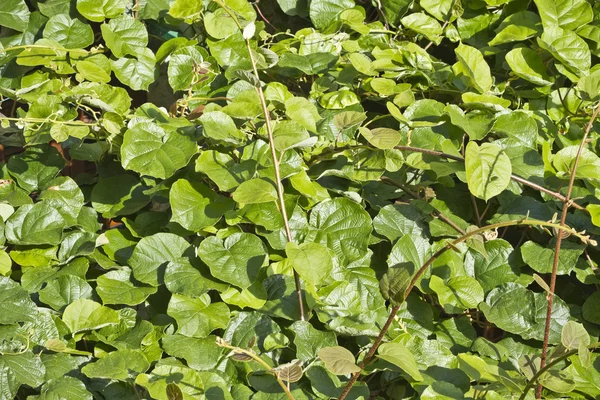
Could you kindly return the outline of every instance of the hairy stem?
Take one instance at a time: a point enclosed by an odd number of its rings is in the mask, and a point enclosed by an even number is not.
[[[424,263],[415,274],[411,280],[404,294],[404,300],[406,300],[418,281],[424,273],[433,263],[438,258],[448,250],[455,248],[457,245],[469,239],[470,237],[481,234],[487,231],[510,226],[538,226],[558,229],[560,237],[561,233],[566,232],[579,238],[583,243],[595,246],[598,244],[593,240],[590,237],[576,231],[572,228],[551,222],[525,219],[523,220],[515,220],[497,223],[482,227],[469,232],[462,236],[450,242],[445,246],[441,248]],[[361,370],[370,362],[386,334],[400,308],[400,305],[393,306],[387,319],[373,345],[360,364]],[[343,400],[348,394],[360,375],[360,371],[353,374],[351,378],[346,385],[338,400]]]
[[[545,323],[544,337],[541,356],[540,368],[543,369],[546,364],[547,353],[549,342],[551,319],[556,283],[557,271],[563,235],[558,233],[554,251],[554,256],[550,280],[547,311]],[[596,107],[587,125],[576,156],[574,161],[573,168],[571,172],[560,220],[560,226],[565,226],[568,209],[572,205],[571,196],[579,161],[583,150],[586,144],[588,135],[600,110],[600,103]],[[536,398],[540,399],[542,395],[542,386],[540,383],[536,390]]]

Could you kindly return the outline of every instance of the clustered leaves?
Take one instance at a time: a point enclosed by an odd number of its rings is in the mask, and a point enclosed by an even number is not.
[[[0,399],[304,399],[345,397],[355,399],[479,399],[532,398],[539,383],[545,397],[600,397],[600,358],[594,353],[600,333],[599,261],[600,211],[600,131],[592,116],[600,97],[600,3],[587,0],[286,0],[251,2],[244,0],[3,0],[0,10]],[[563,235],[557,266],[557,281],[548,334],[548,360],[541,361],[556,236]],[[565,227],[558,224],[572,175],[575,179]]]

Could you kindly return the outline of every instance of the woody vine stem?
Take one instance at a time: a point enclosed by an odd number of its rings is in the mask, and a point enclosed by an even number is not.
[[[492,224],[473,230],[449,243],[434,254],[422,265],[413,277],[408,286],[403,297],[405,301],[423,274],[432,264],[439,257],[448,250],[454,248],[461,243],[476,235],[492,230],[504,227],[517,226],[535,226],[553,228],[560,232],[558,236],[561,236],[563,232],[574,236],[578,238],[585,244],[595,246],[598,244],[589,237],[567,226],[551,222],[524,219],[522,220],[514,220]],[[396,304],[391,308],[389,316],[374,343],[365,356],[359,366],[363,370],[366,365],[372,360],[379,346],[383,340],[402,304]],[[338,400],[344,400],[362,372],[360,371],[353,374],[343,390]]]
[[[285,204],[283,185],[282,186],[279,161],[275,147],[271,120],[270,115],[264,94],[260,82],[260,77],[249,39],[244,31],[244,38],[252,67],[254,75],[257,81],[255,88],[259,97],[265,120],[265,126],[268,135],[275,176],[275,183],[277,191],[280,211],[284,225],[286,234],[287,242],[293,241]],[[300,277],[295,270],[293,272],[295,284],[295,291],[298,299],[300,319],[305,322],[306,318],[304,308]],[[240,30],[244,30],[243,29],[236,16],[221,0],[216,0],[217,4],[230,15],[237,25]]]
[[[548,295],[548,303],[545,323],[544,338],[542,349],[540,365],[540,370],[546,366],[547,353],[549,340],[551,320],[556,282],[557,271],[563,235],[558,233],[555,245],[553,263]],[[587,138],[595,120],[600,110],[600,104],[598,104],[595,109],[587,125],[576,156],[570,176],[565,199],[561,214],[560,225],[563,228],[566,224],[566,218],[568,210],[572,203],[571,197],[577,170],[583,149],[587,142]],[[540,399],[542,395],[542,385],[538,384],[536,391],[536,398]]]

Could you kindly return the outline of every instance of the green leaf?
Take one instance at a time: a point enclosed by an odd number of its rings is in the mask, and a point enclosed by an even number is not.
[[[161,340],[162,346],[167,354],[180,358],[185,360],[188,366],[196,370],[211,370],[216,367],[224,350],[216,345],[215,337],[211,335],[205,338],[199,338],[189,337],[178,334],[164,336]]]
[[[355,3],[351,0],[315,0],[310,2],[309,11],[310,18],[314,25],[318,29],[324,29],[337,20],[340,13],[345,10],[354,7]]]
[[[100,329],[106,326],[117,324],[119,321],[119,314],[115,311],[96,302],[88,299],[77,299],[67,306],[64,311],[62,319],[63,321],[73,334],[83,331]]]
[[[553,268],[554,252],[554,240],[553,240],[545,246],[539,244],[532,241],[525,242],[521,247],[521,253],[524,262],[537,272],[542,274],[551,273]],[[561,247],[557,268],[557,275],[567,275],[571,273],[579,258],[583,253],[585,246],[573,242],[563,241]]]
[[[519,77],[538,85],[544,86],[551,85],[553,80],[548,74],[542,59],[539,54],[528,48],[523,47],[519,48],[513,49],[506,54],[506,62],[514,73]]]
[[[214,226],[221,218],[225,213],[233,208],[233,202],[228,198],[217,194],[201,183],[182,179],[178,179],[173,185],[169,194],[171,207],[173,214],[171,220],[178,223],[184,228],[193,232],[197,232],[207,227]]]
[[[360,127],[359,131],[367,140],[370,143],[374,146],[380,149],[392,149],[400,143],[401,137],[400,133],[392,129],[386,128],[376,128],[372,130],[365,127]]]
[[[561,333],[561,343],[567,350],[578,349],[581,345],[585,346],[589,346],[591,341],[590,337],[588,333],[585,329],[583,325],[574,321],[568,321],[564,326]]]
[[[189,247],[188,242],[183,238],[171,233],[157,233],[151,236],[147,236],[141,239],[136,246],[129,260],[129,265],[133,271],[134,276],[138,281],[149,284],[153,286],[159,286],[162,282],[164,268],[168,262],[177,261],[186,251]]]
[[[540,19],[538,15],[529,11],[521,11],[510,15],[502,21],[500,25],[496,30],[497,34],[489,43],[490,47],[512,42],[525,40],[537,34],[540,30]]]
[[[266,261],[267,257],[267,253],[264,245],[258,237],[249,233],[235,233],[224,240],[224,241],[214,236],[209,237],[201,242],[197,250],[198,255],[209,267],[212,275],[221,280],[232,284],[242,289],[248,288],[257,278],[260,270]]]
[[[274,141],[275,147],[277,151],[284,151],[291,148],[309,147],[314,144],[316,138],[311,138],[305,128],[293,121],[285,120],[283,121],[279,121],[275,126],[273,130]]]
[[[43,244],[56,245],[61,243],[63,229],[67,227],[67,222],[57,209],[44,202],[33,204],[23,205],[9,218],[6,224],[5,231],[6,237],[8,241],[14,244]]]
[[[600,71],[597,70],[589,75],[582,77],[577,84],[581,98],[588,101],[595,101],[599,98],[600,94]]]
[[[489,66],[486,62],[479,50],[468,45],[460,44],[455,50],[458,61],[453,67],[455,74],[459,76],[464,75],[468,80],[470,86],[474,88],[480,93],[485,93],[489,91],[493,83]]]
[[[30,17],[30,11],[24,0],[6,0],[3,4],[0,10],[0,25],[21,32],[25,31],[27,29]]]
[[[318,352],[318,356],[323,362],[328,370],[334,374],[339,375],[345,375],[362,371],[355,363],[354,355],[348,350],[339,346],[333,346],[331,347],[323,347]]]
[[[496,145],[489,143],[485,143],[479,146],[474,142],[469,142],[466,148],[465,162],[467,181],[470,190],[473,195],[486,201],[504,191],[510,182],[510,178],[512,171],[510,160],[506,154]]]
[[[250,204],[267,203],[278,200],[277,190],[273,183],[265,179],[259,178],[254,178],[240,184],[233,194],[233,200],[243,205]]]
[[[203,129],[204,136],[214,140],[220,141],[233,144],[240,144],[245,141],[246,137],[236,126],[232,118],[228,115],[220,111],[214,111],[212,112],[204,113],[200,119]]]
[[[191,87],[202,71],[201,67],[205,65],[202,54],[195,46],[187,46],[183,47],[177,48],[169,55],[168,76],[168,80],[171,87],[175,90],[184,90]]]
[[[586,299],[583,304],[582,309],[582,314],[584,319],[592,323],[596,324],[600,323],[600,292],[595,292]]]
[[[65,376],[48,381],[42,386],[39,400],[48,400],[58,398],[68,400],[92,400],[93,398],[92,394],[87,390],[85,384],[79,379],[69,376]]]
[[[28,293],[17,283],[12,280],[8,277],[0,276],[0,300],[5,307],[4,311],[0,315],[0,323],[7,325],[26,321],[33,322],[35,319],[36,309],[36,305],[29,297]]]
[[[92,299],[93,290],[91,286],[83,279],[77,276],[71,275],[62,275],[51,281],[41,290],[38,292],[40,301],[52,307],[53,309],[58,311],[67,306],[74,301],[80,299]]]
[[[343,265],[352,261],[358,260],[366,254],[367,250],[367,241],[372,229],[371,219],[365,210],[358,204],[346,198],[335,198],[337,199],[327,200],[320,203],[312,209],[310,216],[309,222],[312,227],[316,228],[316,234],[313,242],[322,244],[328,247]]]
[[[326,283],[333,269],[333,260],[328,248],[316,243],[303,243],[299,245],[288,241],[286,248],[286,254],[294,269],[303,280],[314,286],[319,286]]]
[[[383,343],[378,349],[378,355],[377,357],[393,364],[405,372],[413,379],[416,381],[421,381],[424,379],[420,372],[415,359],[410,350],[400,343]]]
[[[484,241],[486,256],[479,252],[473,250],[469,250],[465,258],[465,268],[481,285],[485,292],[487,292],[497,286],[510,282],[514,282],[518,280],[518,266],[513,253],[514,249],[507,241],[500,239]]]
[[[508,283],[497,287],[488,293],[485,302],[480,304],[479,308],[485,313],[487,320],[504,330],[527,339],[543,340],[547,308],[546,293],[535,293],[515,283]],[[550,327],[550,343],[554,344],[560,342],[560,334],[569,317],[569,308],[559,297],[555,295]]]
[[[94,22],[102,22],[107,18],[115,18],[124,13],[126,8],[123,0],[102,0],[98,1],[94,0],[77,0],[77,11],[87,19]]]
[[[142,287],[134,285],[130,280],[131,270],[125,266],[124,268],[110,271],[98,277],[96,281],[97,284],[96,291],[104,304],[123,304],[133,306],[145,302],[146,298],[158,290],[154,287]]]
[[[107,23],[101,24],[101,31],[107,47],[115,57],[122,57],[129,55],[136,57],[141,53],[145,53],[150,50],[146,48],[148,41],[148,33],[144,25],[138,20],[128,17],[113,18]]]
[[[177,294],[173,294],[169,303],[167,311],[168,315],[175,319],[177,326],[177,333],[188,337],[205,338],[215,329],[223,329],[227,327],[230,318],[229,309],[225,303],[210,303],[210,299],[207,294],[197,299]]]
[[[446,311],[450,313],[459,313],[467,309],[476,308],[480,302],[484,300],[484,292],[480,284],[474,278],[467,276],[463,276],[453,277],[444,281],[440,277],[433,275],[430,279],[429,286],[438,296],[439,301]]]
[[[593,152],[584,147],[582,150],[575,176],[580,179],[587,179],[600,180],[600,157]],[[561,177],[567,179],[574,168],[575,162],[579,149],[579,145],[575,145],[566,147],[559,151],[552,159],[553,166],[561,173]]]
[[[83,374],[90,378],[94,378],[113,379],[123,381],[131,381],[140,373],[144,372],[150,367],[150,363],[142,353],[136,350],[124,349],[111,352],[99,360],[84,366],[81,370]]]
[[[322,119],[318,112],[316,107],[311,102],[304,98],[300,97],[295,97],[288,99],[285,103],[286,115],[292,120],[296,122],[308,130],[316,133],[316,123]]]
[[[175,0],[171,5],[169,11],[169,15],[175,18],[183,19],[187,19],[192,17],[199,13],[203,7],[203,2],[200,0]]]
[[[121,155],[123,167],[137,172],[141,174],[164,179],[170,177],[179,169],[185,166],[196,152],[197,148],[196,144],[191,137],[171,128],[167,128],[151,122],[143,122],[136,125],[125,132],[121,149]]]
[[[306,362],[313,359],[317,356],[319,350],[324,347],[331,347],[337,345],[336,335],[332,332],[325,332],[315,329],[309,322],[303,321],[296,321],[291,326],[291,328],[294,333],[294,345],[296,346],[297,350],[296,356],[301,360]]]
[[[541,47],[551,53],[553,57],[578,76],[586,75],[591,66],[591,56],[589,48],[586,42],[572,31],[553,26],[546,28],[538,42]]]
[[[574,30],[582,26],[587,24],[593,20],[593,13],[591,5],[586,0],[534,0],[536,5],[545,29],[553,27],[560,27],[565,29]]]
[[[91,27],[77,19],[71,19],[67,14],[59,14],[51,17],[46,24],[43,33],[45,38],[55,41],[68,49],[84,48],[94,43],[94,39],[93,32]]]
[[[437,20],[423,13],[412,13],[399,20],[406,28],[423,35],[428,39],[438,44],[441,42],[442,27]]]
[[[75,225],[84,205],[84,196],[76,182],[71,177],[58,177],[45,184],[43,189],[38,198],[45,203],[57,209],[64,218],[68,221],[69,225]]]
[[[24,384],[34,388],[38,387],[44,383],[44,376],[46,369],[39,356],[36,355],[30,351],[20,354],[5,354],[0,356],[0,381],[2,384],[2,389],[1,394],[3,399],[11,399],[15,398],[19,386]]]
[[[182,258],[168,263],[165,272],[164,279],[165,285],[170,292],[182,294],[193,297],[197,297],[205,292],[205,287],[204,278],[196,268],[194,268],[186,258]]]
[[[150,201],[150,197],[143,192],[147,188],[140,182],[139,178],[129,174],[120,174],[114,176],[100,179],[98,183],[92,188],[91,199],[93,208],[105,218],[113,218],[120,215],[126,215],[134,213],[144,207]]]
[[[157,76],[157,71],[155,67],[156,60],[154,55],[150,49],[144,48],[137,53],[135,58],[126,56],[115,60],[111,60],[111,66],[117,79],[134,90],[148,90],[148,88],[155,80]]]
[[[65,164],[64,160],[58,151],[53,147],[46,145],[36,146],[28,147],[25,152],[10,157],[7,166],[9,172],[16,180],[19,186],[30,192],[39,190],[49,181],[57,176]]]
[[[373,220],[373,225],[377,233],[384,236],[393,242],[404,235],[412,234],[418,236],[426,229],[425,222],[425,216],[414,206],[403,204],[394,204],[392,205],[387,205],[381,209],[377,216]]]
[[[214,150],[202,151],[196,162],[196,170],[205,174],[218,186],[220,191],[229,192],[238,187],[240,183],[244,182],[250,179],[254,172],[255,168],[255,161],[251,160],[244,161],[240,163],[236,163],[231,156],[219,152]]]
[[[217,39],[223,39],[238,32],[239,28],[235,21],[228,15],[225,9],[219,8],[212,12],[206,14],[204,18],[204,26],[208,34]]]

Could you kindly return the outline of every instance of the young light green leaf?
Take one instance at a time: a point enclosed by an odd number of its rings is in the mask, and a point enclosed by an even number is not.
[[[361,371],[361,370],[355,363],[354,355],[348,350],[340,346],[335,346],[331,347],[327,347],[321,348],[318,352],[318,356],[323,362],[328,370],[334,374],[339,375],[345,375]]]
[[[328,248],[320,244],[314,243],[303,243],[299,245],[291,242],[286,244],[286,253],[295,271],[299,274],[302,279],[310,284],[318,287],[326,283],[333,269],[333,260]]]
[[[387,128],[376,128],[372,130],[365,127],[360,127],[359,132],[374,146],[380,149],[392,149],[400,143],[401,137],[400,133],[395,130]]]
[[[119,314],[111,308],[103,306],[97,302],[87,299],[77,299],[67,306],[63,314],[62,320],[73,334],[83,331],[92,330],[96,330],[106,326],[117,324],[119,321]]]
[[[485,93],[489,91],[493,83],[490,69],[483,56],[479,50],[468,45],[460,44],[455,50],[458,61],[453,68],[458,76],[463,75],[469,80],[471,86],[476,89],[479,93]]]
[[[27,5],[24,0],[8,0],[2,4],[0,11],[0,25],[21,32],[25,31],[28,25],[31,14]]]
[[[121,0],[77,0],[76,8],[79,13],[89,20],[95,22],[102,22],[107,18],[115,18],[122,14],[125,10],[125,3]]]
[[[589,335],[582,324],[578,323],[574,321],[568,321],[563,327],[561,335],[561,342],[564,347],[568,350],[577,349],[582,345],[585,347],[589,345],[591,340]]]
[[[378,350],[378,358],[382,359],[393,364],[401,369],[409,375],[413,379],[416,381],[421,381],[424,379],[419,370],[416,360],[410,350],[400,343],[383,343]]]
[[[465,158],[465,162],[467,181],[469,189],[473,195],[486,201],[502,192],[508,186],[512,172],[510,160],[506,154],[496,145],[489,143],[485,143],[479,146],[474,142],[469,142],[466,149]]]
[[[253,204],[266,203],[278,200],[276,187],[268,180],[261,178],[254,178],[240,184],[233,194],[232,197],[236,202],[244,205],[249,204]]]

